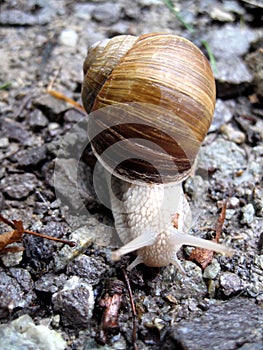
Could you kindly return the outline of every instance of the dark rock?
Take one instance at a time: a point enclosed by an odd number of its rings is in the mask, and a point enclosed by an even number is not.
[[[74,122],[78,122],[82,120],[83,118],[83,117],[85,118],[81,112],[77,112],[79,111],[73,109],[69,109],[69,110],[65,112],[64,119],[65,122],[70,122],[70,123]]]
[[[30,136],[29,132],[25,129],[24,125],[13,120],[6,118],[4,118],[0,121],[2,121],[2,131],[5,136],[9,138],[9,141],[16,141],[23,145],[27,144],[27,140],[28,140]]]
[[[258,344],[262,344],[262,333],[263,317],[262,308],[258,306],[251,300],[239,298],[241,299],[233,299],[227,302],[222,302],[210,307],[208,311],[202,316],[189,321],[183,321],[169,330],[164,339],[160,348],[164,350],[180,349],[189,350],[209,349],[210,350],[231,350],[240,349],[241,345],[246,344],[252,346],[255,342],[255,347],[250,347],[247,349],[258,349]]]
[[[64,285],[66,281],[67,277],[63,274],[57,275],[59,276],[52,274],[47,274],[39,278],[35,283],[35,288],[36,290],[41,292],[52,293],[52,294],[63,288]]]
[[[246,61],[254,76],[254,78],[253,82],[255,86],[255,90],[258,96],[262,98],[263,100],[263,52],[262,48],[261,48],[247,56]]]
[[[37,237],[31,235],[27,235],[24,239],[26,250],[26,254],[30,261],[31,266],[37,271],[44,270],[48,270],[51,261],[55,252],[61,244],[50,240]],[[41,233],[51,236],[61,238],[65,238],[65,234],[67,233],[67,225],[62,222],[50,221],[41,229]]]
[[[68,108],[68,105],[64,102],[60,100],[55,98],[48,94],[42,94],[42,95],[36,98],[33,103],[35,107],[39,109],[46,116],[50,122],[60,122],[64,114]]]
[[[4,25],[15,26],[26,26],[41,25],[49,23],[53,19],[55,14],[62,14],[62,8],[60,4],[61,2],[55,2],[51,4],[49,1],[43,0],[45,1],[13,1],[12,4],[1,5],[0,18],[0,23]]]
[[[173,275],[171,272],[169,267],[165,270],[163,278],[166,280],[166,286],[169,280],[170,281],[169,294],[173,297],[177,299],[183,299],[188,297],[192,297],[192,298],[196,297],[200,298],[207,294],[207,287],[202,277],[202,272],[201,268],[197,266],[197,265],[190,261],[184,261],[183,266],[187,274],[182,274],[177,272]]]
[[[0,191],[0,213],[2,211],[4,204],[4,197],[2,193]]]
[[[242,286],[241,281],[239,277],[233,273],[227,272],[225,272],[221,274],[220,279],[220,284],[223,289],[224,294],[227,296],[234,294],[242,290]]]
[[[11,160],[16,162],[19,168],[30,168],[35,167],[41,163],[45,161],[46,157],[47,149],[45,145],[42,146],[30,148],[29,150],[22,150],[16,153],[11,159]]]
[[[119,5],[115,3],[108,2],[104,4],[98,4],[92,12],[92,18],[96,20],[98,22],[103,24],[104,25],[111,25],[115,23],[119,20],[120,16],[120,9]]]
[[[48,120],[44,114],[39,110],[35,110],[30,114],[29,119],[29,123],[30,127],[34,130],[37,130],[46,127],[48,124]]]
[[[101,278],[105,272],[106,266],[106,265],[96,259],[90,257],[86,255],[80,255],[75,259],[68,264],[67,269],[67,273],[72,275],[76,275],[85,279],[89,284],[94,285],[98,284]]]
[[[25,292],[29,292],[32,291],[33,286],[33,282],[31,278],[31,276],[27,270],[20,268],[10,268],[9,271],[10,275],[14,278],[16,279],[20,286]]]
[[[10,314],[15,308],[23,308],[30,307],[30,305],[36,297],[34,292],[32,291],[33,287],[33,282],[30,275],[28,271],[23,269],[17,268],[11,268],[10,270],[12,276],[7,275],[5,271],[0,271],[1,288],[0,293],[0,316],[8,310],[9,310]]]
[[[37,19],[34,15],[26,13],[20,10],[12,9],[14,10],[1,11],[0,14],[0,23],[3,25],[12,25],[29,26],[34,25],[37,23]]]
[[[65,284],[64,289],[56,293],[52,297],[52,302],[53,302],[55,311],[60,313],[61,317],[61,321],[63,325],[75,328],[83,328],[87,327],[90,318],[91,318],[94,305],[94,299],[92,287],[82,279],[81,279],[76,276],[74,276]]]
[[[38,182],[36,176],[33,174],[29,173],[25,173],[23,174],[15,174],[9,175],[9,176],[2,179],[0,185],[3,193],[4,193],[8,196],[13,199],[23,199],[27,197],[30,193],[34,191],[37,186]]]
[[[55,167],[54,178],[54,185],[56,192],[57,197],[61,200],[62,204],[68,206],[74,210],[78,211],[84,206],[85,200],[91,197],[92,188],[89,188],[91,181],[91,169],[78,159],[57,159]],[[85,182],[85,178],[87,179]]]

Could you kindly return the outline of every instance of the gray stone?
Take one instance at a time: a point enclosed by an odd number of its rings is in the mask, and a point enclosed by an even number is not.
[[[220,265],[216,259],[213,259],[212,263],[208,265],[205,269],[203,273],[203,277],[209,279],[215,279],[217,275],[218,275],[221,270],[221,269]]]
[[[92,12],[92,18],[96,20],[98,22],[103,24],[104,25],[111,25],[117,22],[120,17],[120,8],[118,4],[116,3],[109,2],[102,4],[98,4]]]
[[[17,162],[19,168],[30,168],[35,167],[45,160],[46,160],[46,155],[47,149],[45,145],[44,145],[37,147],[33,147],[28,150],[22,150],[16,153],[12,158],[13,161]]]
[[[4,25],[15,25],[26,26],[33,25],[37,24],[37,18],[33,15],[24,12],[20,10],[12,9],[14,10],[2,11],[0,13],[0,23]]]
[[[252,204],[250,203],[243,207],[241,211],[242,211],[242,216],[241,223],[250,226],[253,222],[254,218],[255,210]]]
[[[33,321],[30,316],[26,314],[22,316],[8,324],[4,324],[0,325],[0,346],[1,350],[64,350],[66,347],[66,341],[62,338],[61,334],[43,325],[35,325]]]
[[[163,350],[177,349],[192,350],[202,349],[217,350],[234,350],[239,349],[240,344],[246,344],[250,350],[260,349],[259,344],[262,344],[262,333],[263,317],[262,308],[250,300],[243,298],[235,298],[226,302],[221,302],[211,306],[207,312],[202,317],[197,317],[189,321],[183,320],[179,324],[175,324],[165,336],[160,348]]]
[[[229,200],[229,208],[233,209],[238,207],[240,203],[240,200],[236,197],[231,197]]]
[[[61,31],[63,32],[60,33],[59,40],[60,44],[67,46],[74,47],[77,45],[78,37],[78,35],[76,31],[72,29],[67,29],[67,28]]]
[[[236,130],[233,126],[228,124],[229,125],[222,125],[220,129],[220,130],[227,138],[227,139],[236,143],[239,144],[243,143],[245,141],[246,137],[245,133],[239,130]]]
[[[233,57],[241,56],[247,53],[251,42],[257,38],[254,31],[246,27],[242,27],[234,24],[229,24],[219,28],[217,28],[210,30],[206,38],[210,46],[210,48],[218,61],[224,59],[224,61],[230,64]],[[233,62],[234,66],[237,63]]]
[[[96,242],[101,245],[105,245],[109,244],[112,235],[113,229],[112,227],[108,227],[100,223],[94,218],[85,218],[86,225],[78,228],[72,232],[69,237],[70,240],[75,242],[77,244],[73,248],[65,245],[62,249],[57,252],[53,259],[54,268],[56,272],[57,271],[64,269],[68,264],[71,261],[81,254],[90,246],[92,242]]]
[[[42,94],[38,97],[35,98],[33,102],[34,106],[40,110],[48,119],[49,121],[53,122],[57,122],[61,120],[63,115],[66,111],[68,108],[68,106],[66,102],[60,100],[53,97],[47,93],[46,94]]]
[[[199,160],[199,166],[204,169],[217,169],[213,176],[220,178],[228,178],[234,174],[241,169],[246,168],[247,164],[246,154],[244,150],[240,147],[234,143],[226,140],[219,136],[213,143],[205,146],[200,149]]]
[[[66,205],[74,211],[79,211],[83,206],[84,208],[84,203],[91,195],[92,190],[90,186],[91,171],[89,167],[81,161],[79,159],[81,155],[80,154],[78,159],[65,159],[59,157],[56,161],[54,179],[55,182],[54,185],[57,195],[61,200],[62,205]],[[83,173],[83,177],[79,176]]]
[[[52,302],[53,302],[55,311],[59,313],[61,317],[61,321],[64,326],[69,326],[75,328],[85,328],[89,323],[89,319],[91,318],[94,306],[94,297],[92,288],[85,280],[80,278],[76,276],[72,276],[65,284],[63,289],[52,296]]]
[[[222,288],[225,295],[228,296],[232,294],[234,294],[242,290],[241,281],[239,277],[236,274],[228,272],[224,272],[226,273],[222,273],[220,277],[220,284]]]
[[[32,291],[33,287],[33,282],[30,275],[28,271],[20,268],[10,268],[11,276],[8,276],[4,271],[0,271],[1,288],[0,295],[0,306],[0,315],[8,309],[11,313],[14,308],[29,308],[31,303],[33,302],[36,297]]]
[[[34,191],[38,183],[37,179],[34,174],[29,173],[25,173],[23,174],[13,174],[9,176],[2,179],[1,182],[1,187],[2,191],[10,197],[14,199],[23,199],[27,197],[30,193]]]
[[[9,141],[7,137],[1,137],[0,140],[0,148],[7,148],[9,145]]]
[[[67,273],[71,275],[76,275],[86,280],[89,284],[94,285],[98,284],[101,278],[105,272],[107,265],[96,259],[88,256],[86,255],[80,255],[75,259],[68,264],[67,269]]]
[[[30,114],[29,119],[29,123],[30,127],[34,130],[40,129],[46,127],[48,124],[48,120],[44,114],[39,110],[35,110]]]
[[[183,299],[188,297],[193,298],[197,297],[200,298],[204,297],[207,293],[207,287],[204,281],[202,276],[202,272],[201,268],[194,263],[190,261],[182,261],[183,266],[186,272],[187,273],[183,275],[177,271],[174,275],[173,271],[177,269],[173,266],[170,266],[166,268],[163,274],[163,278],[166,284],[170,282],[169,293],[172,296],[177,299]]]
[[[213,7],[211,12],[210,14],[211,18],[222,22],[233,22],[235,19],[234,15],[226,11],[222,8],[218,7]]]
[[[223,125],[227,123],[232,119],[233,115],[231,111],[227,105],[223,100],[219,99],[217,99],[216,102],[214,115],[211,126],[210,127],[209,132],[213,132],[217,130]]]
[[[5,136],[9,138],[9,140],[16,141],[23,145],[26,145],[28,140],[30,136],[29,132],[25,129],[24,125],[13,120],[8,118],[2,118],[1,121],[1,127],[3,132]]]
[[[234,85],[237,85],[247,83],[247,84],[252,82],[253,78],[253,77],[251,73],[245,64],[242,59],[241,60],[238,56],[234,56],[229,58],[224,59],[220,58],[216,60],[217,71],[213,73],[215,77],[221,84],[226,83]],[[233,90],[232,95],[234,91]]]
[[[52,293],[52,294],[62,289],[67,279],[66,275],[62,274],[58,275],[55,275],[51,273],[52,274],[46,274],[40,277],[35,283],[35,289],[38,291],[43,292]]]

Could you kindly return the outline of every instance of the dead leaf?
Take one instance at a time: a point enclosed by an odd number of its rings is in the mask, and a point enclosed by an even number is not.
[[[21,242],[23,234],[29,234],[48,239],[60,242],[68,245],[72,247],[76,244],[75,243],[70,241],[65,240],[54,237],[52,237],[31,231],[28,230],[24,228],[23,223],[20,219],[19,221],[15,220],[11,221],[5,218],[0,214],[0,221],[9,226],[14,230],[0,234],[0,254],[5,254],[9,252],[16,252],[24,250],[24,247],[6,247],[10,244],[17,242]]]
[[[212,260],[215,253],[216,252],[201,248],[195,248],[191,253],[189,259],[189,260],[194,261],[200,265],[202,269],[205,269],[212,261]],[[219,217],[215,226],[215,239],[211,240],[217,243],[219,242],[219,239],[221,235],[223,226],[225,220],[227,204],[227,200],[223,203],[222,208]]]

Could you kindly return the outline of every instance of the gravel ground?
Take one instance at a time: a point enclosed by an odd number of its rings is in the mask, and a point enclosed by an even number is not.
[[[208,43],[216,62],[217,103],[214,120],[200,153],[196,175],[185,182],[184,187],[194,212],[193,234],[210,239],[214,237],[215,227],[222,207],[227,199],[226,215],[220,241],[235,249],[236,253],[230,258],[214,255],[209,265],[204,268],[189,259],[192,248],[186,247],[178,254],[187,273],[182,276],[173,265],[158,269],[140,265],[128,274],[137,314],[136,321],[137,345],[139,349],[182,349],[186,350],[209,349],[241,349],[258,350],[263,348],[262,330],[263,326],[263,193],[262,180],[263,158],[263,65],[262,29],[263,9],[262,1],[207,1],[174,1],[175,8],[186,22],[191,24],[194,30],[188,30],[162,0],[111,1],[14,0],[0,2],[1,44],[0,99],[0,207],[1,215],[10,220],[22,220],[25,229],[76,242],[75,247],[25,234],[22,243],[13,244],[25,250],[0,255],[0,349],[135,349],[133,330],[132,308],[123,272],[134,257],[126,256],[118,263],[111,262],[110,253],[115,246],[112,213],[98,202],[92,179],[94,160],[89,147],[85,130],[87,119],[79,109],[47,93],[46,88],[53,81],[53,89],[81,103],[82,65],[89,45],[99,40],[119,34],[137,35],[155,31],[169,32],[189,38],[207,54],[203,42]],[[106,330],[103,312],[112,295],[116,296],[119,318],[114,327]],[[2,233],[11,230],[4,223],[0,227]]]

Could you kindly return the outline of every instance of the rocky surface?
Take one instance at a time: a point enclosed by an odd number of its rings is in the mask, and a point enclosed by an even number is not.
[[[98,344],[104,310],[100,302],[107,291],[108,280],[124,279],[122,270],[132,261],[133,256],[125,256],[120,262],[112,263],[109,252],[116,246],[111,212],[97,201],[98,193],[106,197],[103,178],[93,179],[94,160],[86,138],[86,118],[81,111],[47,93],[46,89],[53,80],[52,88],[81,103],[82,65],[88,46],[99,40],[119,34],[138,34],[156,31],[163,31],[181,35],[193,41],[207,56],[206,41],[217,63],[213,66],[217,87],[217,100],[214,120],[200,153],[196,175],[185,182],[184,187],[193,209],[194,216],[192,233],[210,239],[214,237],[215,227],[223,203],[227,199],[228,203],[221,242],[234,248],[237,252],[230,259],[216,254],[204,270],[189,258],[192,248],[186,247],[178,254],[187,274],[181,275],[173,265],[157,270],[140,265],[128,274],[137,311],[137,344],[140,350],[149,349],[229,349],[258,350],[263,348],[262,328],[263,288],[263,192],[262,183],[263,153],[262,2],[256,1],[174,1],[180,16],[194,28],[189,31],[162,0],[113,1],[16,0],[0,2],[1,41],[0,102],[0,210],[2,215],[11,220],[22,220],[25,228],[60,238],[67,238],[76,242],[75,248],[25,234],[22,243],[26,250],[0,256],[0,349],[133,349],[133,318],[127,290],[123,290],[118,322],[120,330],[113,334],[108,334],[105,345]],[[0,233],[12,229],[1,223]]]

